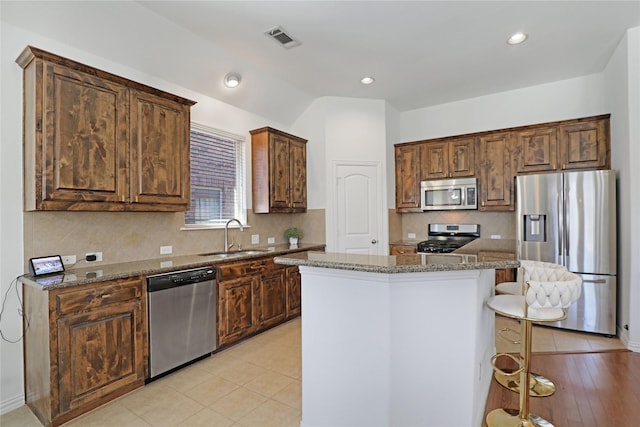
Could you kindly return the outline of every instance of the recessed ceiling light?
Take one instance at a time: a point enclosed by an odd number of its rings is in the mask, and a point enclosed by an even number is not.
[[[240,83],[241,79],[240,75],[236,73],[228,73],[224,78],[223,82],[225,86],[229,88],[233,88],[237,87]]]
[[[513,34],[507,41],[508,44],[513,45],[519,44],[523,42],[528,38],[527,34],[520,32]]]
[[[371,84],[376,80],[372,77],[364,77],[360,80],[362,84],[367,85]]]

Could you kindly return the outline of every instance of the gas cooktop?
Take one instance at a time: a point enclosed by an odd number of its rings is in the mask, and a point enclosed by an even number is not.
[[[428,240],[418,243],[417,248],[418,253],[449,253],[480,237],[480,224],[429,224],[428,233]]]

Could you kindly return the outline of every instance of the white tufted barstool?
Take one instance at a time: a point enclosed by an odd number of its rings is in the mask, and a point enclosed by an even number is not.
[[[545,268],[536,272],[532,269],[529,279],[524,282],[524,293],[519,295],[496,295],[488,300],[487,305],[497,313],[512,318],[520,320],[521,325],[520,340],[520,357],[505,353],[496,354],[491,360],[495,370],[505,376],[518,376],[519,396],[519,409],[495,409],[487,415],[486,422],[489,427],[526,427],[530,426],[549,427],[554,426],[543,418],[529,413],[530,385],[530,366],[532,339],[532,322],[558,321],[566,317],[566,309],[580,297],[582,286],[582,281],[579,276],[562,268]],[[512,372],[506,372],[495,366],[496,360],[501,357],[507,357],[518,363],[518,369]]]
[[[540,280],[547,274],[545,270],[558,268],[565,270],[567,269],[563,266],[548,262],[528,260],[521,260],[521,267],[518,269],[516,282],[504,282],[496,285],[495,288],[496,294],[522,295],[523,291],[524,283],[534,277],[534,280]]]
[[[517,282],[506,282],[496,285],[496,294],[517,295],[523,295],[525,283],[531,280],[538,281],[544,281],[549,280],[551,274],[556,270],[567,271],[565,267],[557,264],[547,262],[528,260],[522,260],[518,269],[517,278]],[[555,392],[555,386],[552,381],[541,375],[536,373],[530,372],[530,385],[529,392],[531,396],[539,397],[550,396]],[[519,392],[519,376],[515,373],[501,370],[495,372],[494,376],[501,385],[515,392]],[[514,344],[520,344],[520,340],[512,340],[506,336],[507,333],[518,334],[518,332],[508,328],[504,328],[497,332],[500,337]]]

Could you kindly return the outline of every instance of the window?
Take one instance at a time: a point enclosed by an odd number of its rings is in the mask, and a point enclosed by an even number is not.
[[[189,228],[194,228],[224,225],[230,218],[237,218],[244,224],[246,223],[245,200],[245,161],[244,138],[192,123],[190,137],[191,179],[191,210],[185,213],[185,225]]]

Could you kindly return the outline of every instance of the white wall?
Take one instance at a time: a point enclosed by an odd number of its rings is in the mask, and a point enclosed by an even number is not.
[[[604,102],[604,90],[603,79],[601,73],[588,76],[519,89],[411,111],[400,114],[400,140],[404,142],[448,136],[569,119],[602,114],[607,112]]]
[[[618,220],[619,234],[618,249],[619,266],[618,275],[618,333],[628,347],[640,352],[640,312],[631,308],[640,307],[640,265],[637,261],[640,257],[640,214],[640,200],[637,196],[637,190],[640,185],[640,170],[637,166],[640,160],[640,83],[640,26],[629,31],[617,48],[603,73],[607,89],[606,95],[607,105],[611,113],[612,168],[618,170],[618,203],[619,211]]]
[[[331,97],[324,97],[315,101],[296,123],[294,127],[304,135],[303,124],[308,125],[308,132],[323,137],[323,143],[317,143],[324,148],[324,177],[326,216],[326,244],[329,251],[336,248],[337,227],[335,209],[336,184],[333,167],[335,161],[365,161],[376,162],[381,165],[383,177],[387,177],[386,102],[381,100]],[[388,212],[384,210],[380,214],[379,245],[385,249],[388,245]],[[387,189],[384,179],[380,184],[380,196],[383,203],[387,198]],[[316,174],[319,179],[322,174]]]
[[[22,200],[22,143],[21,114],[22,108],[21,95],[22,85],[20,69],[14,61],[17,56],[11,48],[11,38],[4,25],[0,29],[1,46],[0,81],[1,104],[0,157],[0,243],[0,293],[3,298],[9,292],[9,298],[2,314],[2,321],[0,325],[3,335],[12,340],[18,339],[22,333],[22,320],[18,313],[19,305],[16,292],[14,279],[23,273]],[[22,342],[12,343],[0,339],[0,414],[21,405],[24,399],[23,395]]]

